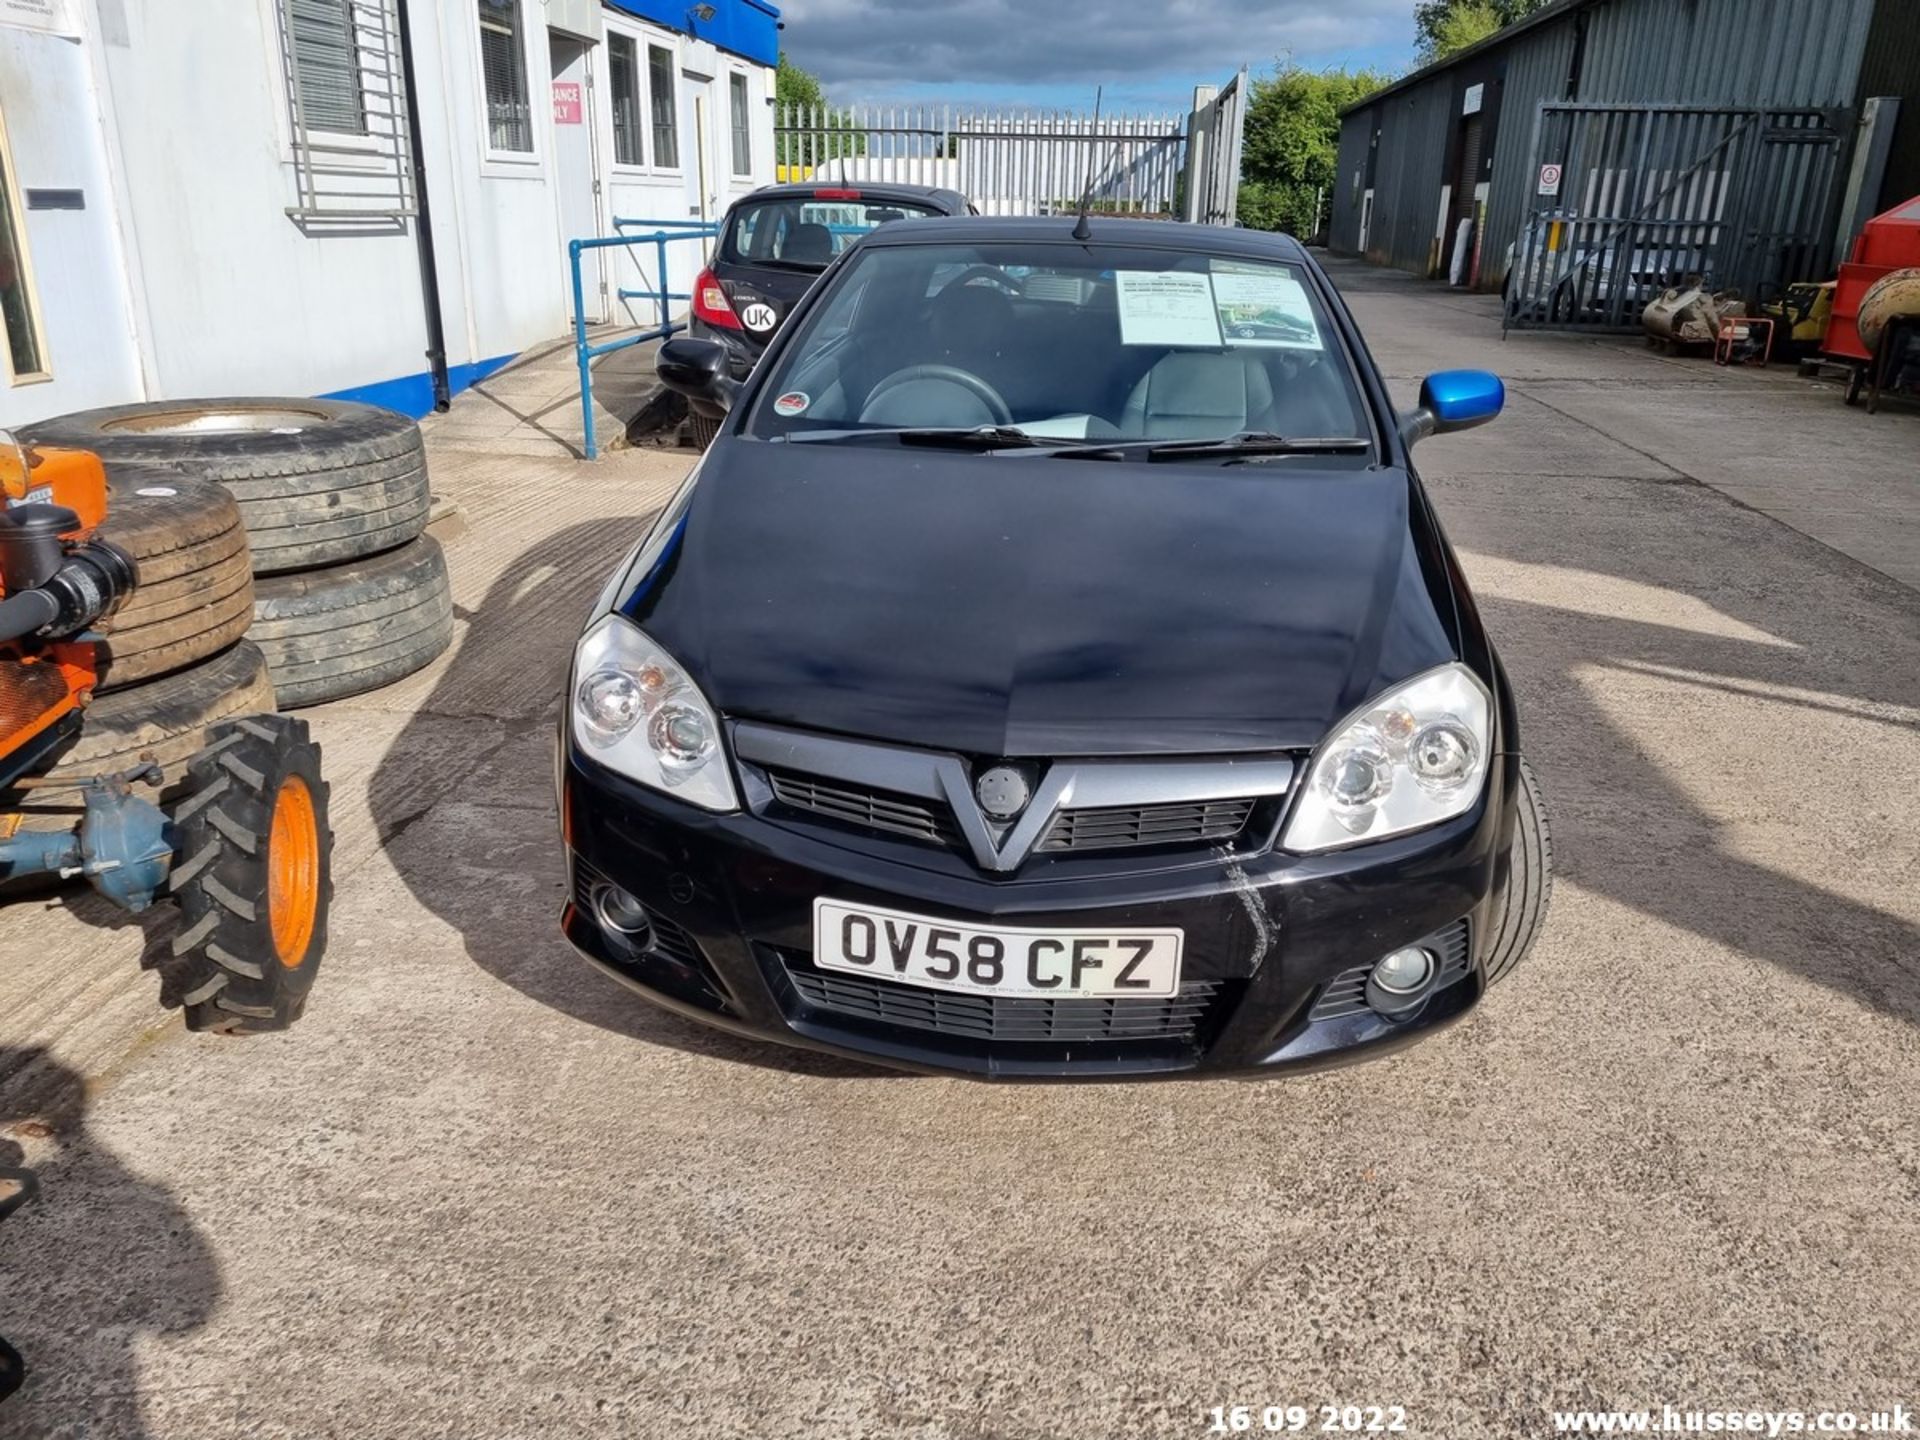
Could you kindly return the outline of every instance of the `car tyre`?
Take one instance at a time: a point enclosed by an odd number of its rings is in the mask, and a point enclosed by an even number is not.
[[[234,398],[129,405],[79,412],[38,423],[20,432],[28,442],[77,448],[96,452],[112,472],[120,463],[161,464],[181,474],[219,482],[235,495],[248,531],[257,576],[353,560],[400,546],[421,533],[429,517],[430,502],[424,445],[416,422],[394,411],[354,402],[300,398]]]
[[[260,579],[255,587],[255,618],[250,638],[264,653],[281,707],[291,709],[355,695],[390,684],[428,665],[448,648],[453,638],[453,601],[444,550],[432,536],[423,536],[399,549],[355,563]]]
[[[717,436],[722,422],[718,419],[702,415],[695,411],[690,411],[688,418],[689,435],[693,447],[703,452],[709,447]]]
[[[189,766],[188,793],[174,808],[175,860],[168,884],[180,912],[179,930],[164,944],[159,963],[163,1003],[182,1008],[188,1029],[238,1034],[285,1029],[301,1015],[326,948],[332,838],[320,752],[303,719],[261,714],[221,725]]]
[[[162,798],[178,793],[188,762],[205,744],[209,728],[236,716],[275,709],[275,698],[265,658],[257,647],[245,640],[190,668],[101,695],[85,709],[79,737],[59,754],[44,774],[57,779],[124,772],[150,762],[163,766],[169,779]],[[33,803],[15,806],[31,828],[41,809],[60,813],[65,824],[68,801],[77,817],[79,800],[63,792],[53,792],[62,805]]]
[[[135,562],[138,584],[130,596],[99,628],[106,638],[99,648],[101,666],[98,692],[103,694],[186,668],[228,648],[244,636],[253,619],[253,583],[247,535],[235,500],[218,485],[189,480],[159,468],[127,467],[117,472],[112,482],[109,514],[98,535],[126,552]]]
[[[1528,956],[1542,929],[1549,909],[1553,885],[1552,845],[1545,804],[1531,766],[1523,758],[1520,763],[1521,786],[1507,882],[1498,899],[1493,937],[1486,964],[1488,986],[1505,978]]]

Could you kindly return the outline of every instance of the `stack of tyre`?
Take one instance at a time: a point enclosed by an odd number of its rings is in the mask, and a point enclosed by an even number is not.
[[[452,641],[452,602],[444,554],[426,530],[430,504],[424,448],[415,422],[394,412],[355,403],[301,399],[233,399],[112,407],[45,420],[20,432],[29,443],[90,449],[107,465],[111,494],[103,536],[130,551],[139,569],[138,589],[106,625],[104,676],[77,749],[62,758],[61,771],[100,770],[148,752],[176,772],[207,726],[230,715],[310,705],[390,684],[432,662]]]

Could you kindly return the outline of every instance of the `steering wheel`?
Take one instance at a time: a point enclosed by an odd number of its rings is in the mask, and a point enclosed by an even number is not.
[[[966,390],[987,407],[994,424],[1009,425],[1013,423],[1010,409],[1003,397],[990,385],[978,376],[954,366],[942,364],[922,364],[902,368],[881,379],[869,393],[862,407],[861,417],[863,421],[886,392],[919,381],[942,381]]]
[[[1013,295],[1019,295],[1023,293],[1018,282],[998,267],[985,264],[973,264],[946,282],[937,293],[936,299],[968,285],[975,279],[986,279]]]

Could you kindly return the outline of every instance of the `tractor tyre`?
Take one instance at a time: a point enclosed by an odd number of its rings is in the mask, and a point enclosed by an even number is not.
[[[302,719],[258,714],[220,725],[189,767],[187,796],[172,808],[176,855],[168,883],[181,921],[160,962],[163,1003],[182,1007],[188,1029],[236,1034],[287,1029],[303,1011],[326,948],[332,838],[320,750]]]
[[[122,605],[97,628],[106,636],[100,647],[100,694],[184,669],[228,648],[244,636],[253,618],[253,582],[247,535],[235,500],[219,485],[188,479],[156,467],[120,467],[111,478],[109,516],[97,533],[134,559],[138,584]]]
[[[416,422],[396,412],[353,402],[299,398],[240,398],[137,404],[79,412],[38,423],[19,432],[29,442],[93,450],[106,463],[110,476],[121,463],[158,464],[190,477],[219,482],[235,496],[248,531],[256,576],[358,559],[402,545],[423,531],[430,505],[424,445]]]
[[[291,709],[355,695],[390,684],[428,665],[448,648],[453,638],[453,600],[444,551],[432,536],[424,536],[391,552],[349,564],[262,579],[257,583],[252,640],[265,655],[280,706]]]

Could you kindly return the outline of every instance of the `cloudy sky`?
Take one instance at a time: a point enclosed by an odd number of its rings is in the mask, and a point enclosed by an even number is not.
[[[1104,84],[1109,107],[1186,109],[1195,83],[1222,83],[1243,64],[1265,71],[1283,56],[1313,69],[1336,63],[1404,69],[1413,57],[1412,0],[984,0],[781,0],[784,47],[793,61],[819,75],[835,101],[943,100],[1080,106],[1091,103],[1094,86]]]

